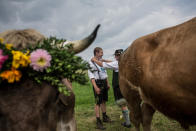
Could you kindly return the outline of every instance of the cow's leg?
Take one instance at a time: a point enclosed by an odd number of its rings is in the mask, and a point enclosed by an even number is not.
[[[130,112],[130,119],[131,121],[134,125],[137,131],[140,131],[140,123],[142,123],[142,117],[141,108],[140,103],[141,105],[141,100],[139,96],[137,98],[134,94],[134,96],[132,95],[131,101],[129,98],[128,103],[129,103],[128,105]]]
[[[143,103],[142,106],[142,114],[143,118],[142,122],[143,130],[146,131],[150,131],[151,129],[151,123],[153,115],[155,111],[149,104]]]
[[[130,111],[130,113],[129,114],[131,123],[135,126],[136,130],[136,131],[140,131],[140,123],[142,123],[142,116],[140,111],[141,111],[141,109],[138,105],[138,108],[137,105],[133,106],[135,107],[129,105],[128,103],[128,107]],[[140,109],[138,110],[136,109]]]

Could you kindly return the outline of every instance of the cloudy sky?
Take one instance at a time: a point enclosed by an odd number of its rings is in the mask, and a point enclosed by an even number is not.
[[[125,49],[137,38],[150,33],[157,31],[161,29],[179,24],[196,16],[196,0],[0,0],[0,32],[11,29],[17,29],[34,28],[46,36],[55,36],[59,38],[64,38],[70,40],[76,40],[85,37],[91,33],[98,23],[102,25],[98,33],[97,39],[95,41],[90,47],[81,53],[79,55],[86,60],[93,56],[93,51],[94,47],[99,46],[103,48],[104,52],[104,59],[111,59],[114,51],[120,48]]]

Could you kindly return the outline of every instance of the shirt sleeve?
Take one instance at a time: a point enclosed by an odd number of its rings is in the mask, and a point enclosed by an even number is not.
[[[118,70],[118,62],[116,61],[112,61],[114,62],[110,62],[106,63],[108,62],[103,62],[102,64],[104,68],[109,69]]]
[[[95,70],[93,64],[92,66],[92,62],[88,61],[90,62],[88,62],[91,69],[88,70],[88,75],[89,79],[91,79],[95,78],[95,76],[92,71]]]
[[[95,78],[94,74],[89,70],[88,71],[88,75],[89,79],[91,79]]]

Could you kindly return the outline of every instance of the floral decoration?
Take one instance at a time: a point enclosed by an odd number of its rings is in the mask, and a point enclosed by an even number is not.
[[[0,71],[2,67],[2,66],[6,59],[7,61],[8,57],[7,55],[5,56],[3,55],[3,51],[4,50],[0,49]]]
[[[72,49],[71,45],[64,46],[60,43],[67,41],[62,39],[57,39],[54,37],[50,37],[49,39],[45,39],[43,42],[35,44],[37,46],[27,48],[22,50],[18,50],[14,48],[12,44],[8,43],[4,43],[2,38],[0,38],[0,85],[3,83],[11,84],[22,81],[24,76],[24,78],[28,77],[33,79],[36,83],[40,84],[44,82],[50,83],[52,86],[57,87],[60,92],[67,94],[68,90],[62,82],[62,78],[66,78],[72,81],[77,82],[84,85],[87,81],[86,74],[86,70],[89,68],[88,63],[78,56],[76,56]]]
[[[34,51],[30,54],[30,58],[31,62],[30,67],[31,65],[33,69],[37,71],[41,71],[42,72],[43,70],[48,68],[49,66],[50,68],[51,63],[50,65],[51,58],[50,54],[45,50],[41,49],[38,49]]]

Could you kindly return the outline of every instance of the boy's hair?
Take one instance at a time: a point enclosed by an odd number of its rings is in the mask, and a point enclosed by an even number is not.
[[[97,52],[98,54],[101,49],[102,51],[102,48],[101,47],[98,47],[94,48],[94,56],[95,56]]]

